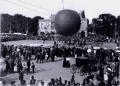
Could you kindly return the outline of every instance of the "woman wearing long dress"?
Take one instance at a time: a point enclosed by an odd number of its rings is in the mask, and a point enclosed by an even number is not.
[[[63,67],[66,67],[66,58],[64,57],[63,63]]]

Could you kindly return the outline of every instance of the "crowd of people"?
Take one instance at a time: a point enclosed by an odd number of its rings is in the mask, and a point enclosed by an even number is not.
[[[1,48],[1,50],[3,58],[7,58],[5,59],[8,60],[11,58],[15,59],[13,60],[17,59],[17,60],[21,59],[26,61],[29,57],[30,60],[32,56],[35,55],[35,58],[33,58],[37,60],[37,63],[39,60],[42,64],[43,60],[50,58],[51,58],[53,62],[55,58],[55,56],[60,57],[64,57],[62,56],[68,57],[72,57],[77,53],[78,56],[81,56],[82,52],[86,53],[85,52],[81,47],[77,47],[73,46],[74,47],[67,46],[69,47],[61,46],[55,46],[57,47],[53,46],[47,46],[49,47],[38,46],[34,47],[32,46],[20,45],[14,46],[16,45],[2,45]]]
[[[68,82],[68,80],[64,80],[63,82],[62,77],[57,78],[53,79],[55,78],[51,78],[51,79],[46,85],[44,81],[45,80],[41,80],[37,81],[34,77],[35,76],[31,76],[31,78],[29,82],[29,85],[32,86],[46,86],[44,85],[49,86],[81,86],[81,83],[75,82],[75,77],[73,74],[71,78]],[[16,85],[15,82],[16,81],[11,81],[10,84],[10,86],[27,86],[28,84],[27,85],[26,80],[22,79],[24,80],[22,80],[20,85]],[[6,86],[6,82],[4,80],[2,83],[2,86]]]
[[[74,38],[64,37],[63,38],[59,37],[55,40],[63,41],[69,45],[73,44],[74,45],[78,44],[81,47],[71,46],[73,47],[69,46],[50,46],[46,47],[40,46],[33,47],[33,46],[20,45],[14,46],[16,45],[6,45],[2,44],[1,49],[1,53],[3,58],[5,58],[6,65],[6,69],[5,72],[9,73],[13,73],[17,72],[19,74],[19,78],[21,85],[25,85],[26,83],[26,81],[24,79],[24,73],[28,74],[31,73],[35,73],[35,64],[32,62],[31,61],[32,59],[36,60],[36,63],[41,63],[49,61],[50,58],[52,62],[54,62],[56,57],[64,57],[63,66],[64,67],[70,68],[71,64],[70,65],[69,61],[66,61],[66,57],[86,57],[88,58],[90,63],[88,64],[91,66],[93,63],[89,60],[94,59],[95,59],[94,66],[96,66],[97,69],[93,72],[96,72],[95,74],[94,75],[91,67],[90,66],[89,68],[87,77],[85,78],[81,84],[80,83],[76,83],[74,79],[74,74],[73,76],[71,80],[71,81],[64,80],[66,81],[63,83],[61,78],[59,79],[51,79],[50,83],[48,83],[48,86],[57,86],[61,85],[66,86],[79,86],[81,85],[86,86],[87,83],[88,85],[89,86],[105,86],[105,84],[112,86],[112,81],[115,81],[114,78],[114,77],[118,77],[116,78],[119,79],[119,54],[114,51],[116,50],[110,49],[106,49],[102,48],[98,49],[94,49],[94,46],[91,45],[91,50],[92,51],[88,52],[89,48],[85,48],[82,46],[85,46],[86,42],[91,41],[95,41],[95,40],[90,38],[80,39],[79,40]],[[32,85],[36,83],[36,79],[32,75],[30,82],[31,86]],[[96,85],[92,82],[95,80],[99,81],[100,82]],[[112,62],[114,66],[114,67],[109,64],[108,63],[108,62]],[[103,69],[106,67],[106,64],[108,69],[107,71]],[[106,79],[104,77],[105,73],[108,79],[104,80]],[[44,81],[41,81],[42,85],[43,86],[44,86]],[[116,86],[117,86],[119,82],[116,81]],[[25,64],[22,64],[22,61],[25,61]],[[99,62],[99,66],[97,68],[97,65]],[[45,41],[47,39],[43,39],[45,43]],[[100,72],[98,74],[97,71],[98,71]],[[111,41],[112,39],[108,40]],[[32,68],[32,72],[31,70]],[[107,84],[106,82],[107,80]]]
[[[8,45],[3,45],[2,43],[2,47],[1,49],[2,55],[5,59],[6,65],[6,72],[15,73],[13,72],[18,72],[19,74],[19,79],[21,84],[24,83],[25,83],[24,77],[24,73],[30,73],[30,68],[31,69],[33,70],[31,72],[34,73],[35,71],[34,72],[35,67],[34,63],[31,63],[32,58],[33,54],[35,56],[34,58],[36,61],[36,63],[43,63],[45,59],[47,62],[50,57],[52,62],[56,61],[55,60],[55,57],[64,57],[64,62],[66,59],[66,57],[72,57],[76,56],[77,57],[82,57],[80,56],[86,57],[90,60],[90,59],[95,59],[95,66],[98,63],[103,65],[98,67],[100,67],[100,69],[97,69],[96,72],[99,70],[99,74],[97,74],[101,77],[97,78],[99,77],[95,78],[102,83],[104,82],[104,67],[109,64],[106,62],[115,62],[115,67],[107,66],[109,67],[111,72],[110,72],[107,74],[108,78],[108,84],[111,86],[112,83],[111,83],[114,78],[115,77],[119,78],[119,59],[119,54],[114,51],[116,50],[110,49],[102,49],[104,48],[96,49],[96,51],[92,45],[91,48],[91,52],[88,52],[88,48],[80,47],[67,47],[63,46],[59,47],[51,46],[53,47],[44,47],[40,46],[36,47],[28,46],[18,45],[20,46]],[[91,84],[91,81],[94,80],[95,75],[92,74],[92,69],[90,69],[92,67],[89,67],[89,69],[88,75],[83,81],[83,85],[85,86],[86,83],[89,84],[87,83]],[[26,64],[22,64],[22,60],[26,61]],[[53,84],[54,80],[54,79],[51,80],[52,84]],[[63,62],[63,67],[66,67],[64,63]],[[92,65],[90,64],[94,64],[90,61],[91,63],[88,64]],[[69,66],[66,66],[70,68],[70,63]],[[49,86],[53,86],[54,85],[49,85]],[[68,85],[66,86],[70,86],[72,85]],[[35,77],[31,78],[34,79],[34,78]],[[90,85],[93,86],[95,85]],[[75,84],[74,86],[76,86]]]
[[[63,36],[56,34],[58,35],[40,35],[36,36],[30,35],[17,35],[11,34],[9,35],[3,36],[1,39],[2,42],[10,41],[23,40],[28,40],[26,39],[31,40],[46,40],[55,41],[56,40],[64,42],[69,44],[70,43],[78,43],[78,44],[82,42],[82,41],[91,42],[115,42],[116,41],[115,38],[111,38],[100,36],[90,36],[82,38],[82,37],[78,35],[68,36]]]
[[[111,85],[118,86],[119,84],[119,72],[120,74],[119,67],[119,52],[118,54],[115,50],[111,49],[106,49],[102,48],[94,50],[93,46],[91,46],[91,51],[85,54],[88,54],[85,56],[89,58],[89,62],[87,66],[86,65],[87,70],[87,74],[88,74],[86,78],[84,78],[82,85],[84,86],[88,85],[89,86],[113,86]],[[95,83],[94,81],[98,82],[100,83]]]
[[[11,34],[7,33],[9,34],[5,34],[1,36],[1,41],[3,42],[12,41],[23,40],[24,40],[28,37],[25,35],[19,35]]]

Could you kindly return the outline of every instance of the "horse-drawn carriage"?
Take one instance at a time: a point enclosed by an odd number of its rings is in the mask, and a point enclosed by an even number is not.
[[[84,75],[88,72],[89,72],[89,68],[91,68],[96,64],[92,64],[90,63],[94,63],[94,59],[89,59],[86,57],[79,57],[77,58],[76,59],[75,64],[71,65],[71,68],[70,69],[72,74],[74,74],[78,71],[82,77]]]

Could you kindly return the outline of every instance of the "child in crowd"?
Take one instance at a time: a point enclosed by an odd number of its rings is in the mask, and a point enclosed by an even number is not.
[[[35,67],[34,63],[32,61],[31,69],[32,67],[32,73],[34,73]]]

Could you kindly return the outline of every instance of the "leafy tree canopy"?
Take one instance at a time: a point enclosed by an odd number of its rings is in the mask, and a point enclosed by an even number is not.
[[[37,16],[33,18],[27,17],[24,16],[20,14],[16,14],[12,16],[13,15],[6,14],[2,14],[2,27],[1,32],[4,33],[9,33],[10,32],[15,33],[13,32],[18,33],[24,33],[24,34],[28,32],[28,34],[37,35],[38,27],[38,23],[39,19],[45,19],[40,16]]]

